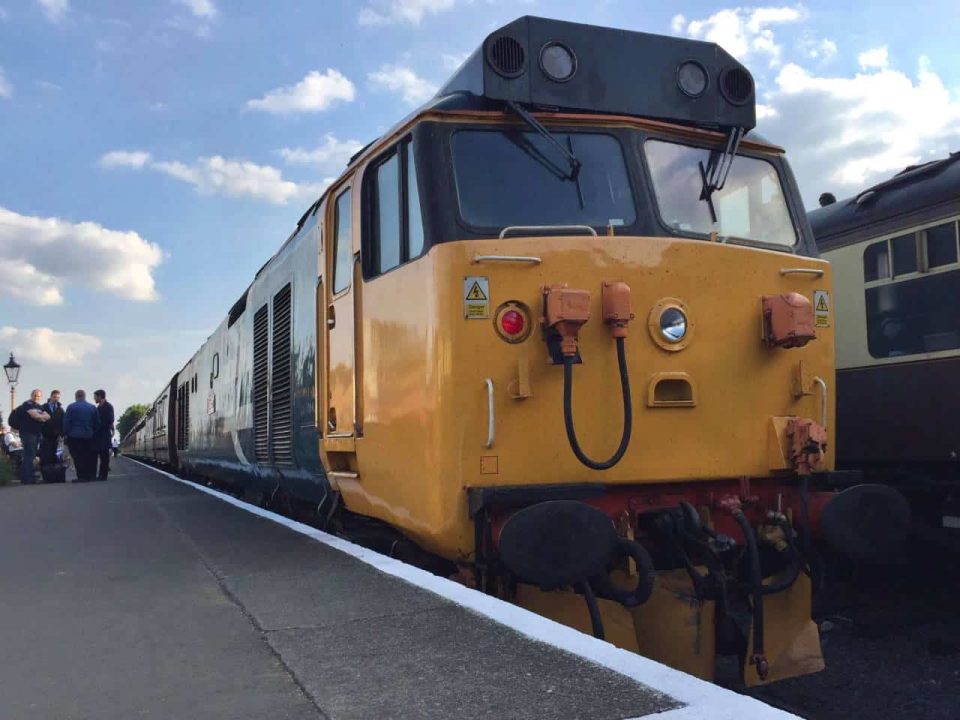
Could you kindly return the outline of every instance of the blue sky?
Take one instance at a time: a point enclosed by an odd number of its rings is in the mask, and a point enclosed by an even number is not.
[[[106,388],[117,406],[148,400],[204,339],[352,150],[383,132],[427,97],[488,32],[523,13],[717,41],[744,61],[757,77],[761,133],[787,148],[808,206],[823,189],[846,195],[909,164],[960,149],[960,54],[955,52],[960,2],[844,4],[828,3],[737,5],[701,2],[661,4],[608,0],[597,3],[477,0],[369,0],[349,3],[235,0],[0,0],[0,354],[13,350],[24,367],[19,397],[31,387]]]

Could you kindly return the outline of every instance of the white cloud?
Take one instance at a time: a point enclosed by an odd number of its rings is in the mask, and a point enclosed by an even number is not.
[[[60,21],[69,9],[69,0],[36,0],[50,21],[55,23]]]
[[[921,57],[916,77],[885,68],[858,73],[851,77],[822,77],[794,63],[785,65],[776,78],[776,88],[766,94],[765,101],[776,113],[764,119],[760,132],[786,147],[806,201],[810,204],[820,192],[851,193],[915,163],[944,156],[960,142],[960,100],[954,98],[926,59]]]
[[[836,56],[838,49],[837,44],[831,39],[826,38],[818,39],[810,35],[806,35],[798,42],[798,47],[801,53],[809,59],[816,60],[827,61]]]
[[[758,121],[778,117],[778,111],[773,107],[759,103],[756,103],[756,116]]]
[[[237,197],[251,197],[268,201],[277,204],[285,204],[291,200],[315,199],[326,185],[319,184],[300,184],[283,178],[280,169],[247,161],[228,159],[219,156],[201,157],[188,164],[178,161],[154,161],[146,151],[113,151],[105,154],[99,159],[99,165],[105,168],[126,168],[138,170],[147,169],[164,174],[194,186],[201,194],[215,194]]]
[[[59,305],[63,303],[64,298],[58,286],[57,277],[41,272],[27,262],[21,259],[6,259],[0,266],[0,286],[4,295],[29,304],[41,306]]]
[[[99,350],[102,344],[100,340],[94,336],[73,332],[63,332],[44,327],[22,329],[9,326],[0,326],[0,343],[20,359],[31,360],[52,365],[78,365],[88,355]]]
[[[404,101],[410,104],[416,104],[424,102],[432,97],[437,92],[437,87],[417,75],[410,69],[405,67],[387,64],[382,66],[379,71],[369,74],[369,79],[375,85],[393,92],[401,93]]]
[[[86,286],[132,300],[147,301],[157,299],[152,272],[162,262],[163,253],[157,245],[147,242],[135,232],[110,230],[94,222],[75,223],[56,218],[42,218],[22,215],[0,207],[0,268],[4,268],[0,283],[0,293],[37,305],[55,305],[63,302],[62,287],[73,284]]]
[[[372,3],[362,8],[358,14],[358,24],[363,25],[382,25],[404,23],[415,25],[419,25],[425,15],[436,14],[454,7],[456,0],[376,0]]]
[[[245,106],[248,110],[258,110],[278,114],[297,112],[317,112],[325,110],[338,102],[352,102],[355,96],[355,88],[352,82],[337,70],[328,68],[325,72],[312,71],[301,81],[295,85],[283,87],[269,91],[263,98],[248,101]]]
[[[882,46],[862,52],[858,56],[858,63],[861,69],[865,70],[874,69],[884,69],[888,67],[889,62],[887,46]]]
[[[218,11],[212,0],[173,0],[178,4],[183,6],[190,10],[194,16],[210,20],[214,19],[217,15]]]
[[[671,26],[674,33],[684,32],[690,37],[716,43],[742,62],[750,56],[765,56],[772,68],[780,63],[782,48],[775,40],[771,26],[802,21],[806,14],[801,6],[791,7],[772,7],[723,9],[703,20],[688,21],[681,15],[674,16]]]
[[[5,73],[2,67],[0,67],[0,98],[8,98],[12,97],[14,88],[11,82],[6,78]]]
[[[293,164],[308,164],[316,166],[326,173],[340,173],[345,167],[350,158],[363,147],[363,143],[355,140],[340,141],[332,134],[327,133],[322,144],[313,149],[295,148],[284,148],[279,151],[286,162]]]
[[[323,188],[316,184],[300,184],[283,179],[281,171],[273,167],[260,165],[247,161],[231,160],[218,156],[200,158],[189,166],[179,162],[156,162],[152,167],[171,176],[194,185],[199,192],[207,194],[220,194],[232,196],[245,196],[263,199],[276,204],[285,204],[291,200],[313,199],[319,195]]]
[[[151,158],[150,153],[143,151],[112,151],[105,154],[100,158],[99,163],[103,167],[109,168],[118,167],[142,168]]]

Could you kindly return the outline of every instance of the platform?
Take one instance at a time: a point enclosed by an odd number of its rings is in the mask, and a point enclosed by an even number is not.
[[[0,718],[57,720],[131,718],[197,719],[548,718],[773,719],[794,717],[751,699],[723,690],[471,590],[129,460],[119,459],[108,483],[0,487]]]

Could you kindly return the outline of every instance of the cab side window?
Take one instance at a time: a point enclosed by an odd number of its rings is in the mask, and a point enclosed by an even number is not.
[[[367,174],[364,191],[365,215],[369,222],[365,236],[365,274],[367,278],[376,277],[421,255],[425,245],[416,169],[410,140],[404,140],[385,154]]]
[[[351,193],[349,189],[339,195],[336,201],[335,212],[333,288],[333,294],[339,293],[349,287],[351,280],[352,252],[351,213]]]

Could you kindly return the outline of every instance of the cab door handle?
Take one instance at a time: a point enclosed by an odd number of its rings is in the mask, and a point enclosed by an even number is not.
[[[335,308],[332,304],[328,306],[327,320],[326,321],[328,329],[333,329],[336,325]]]

